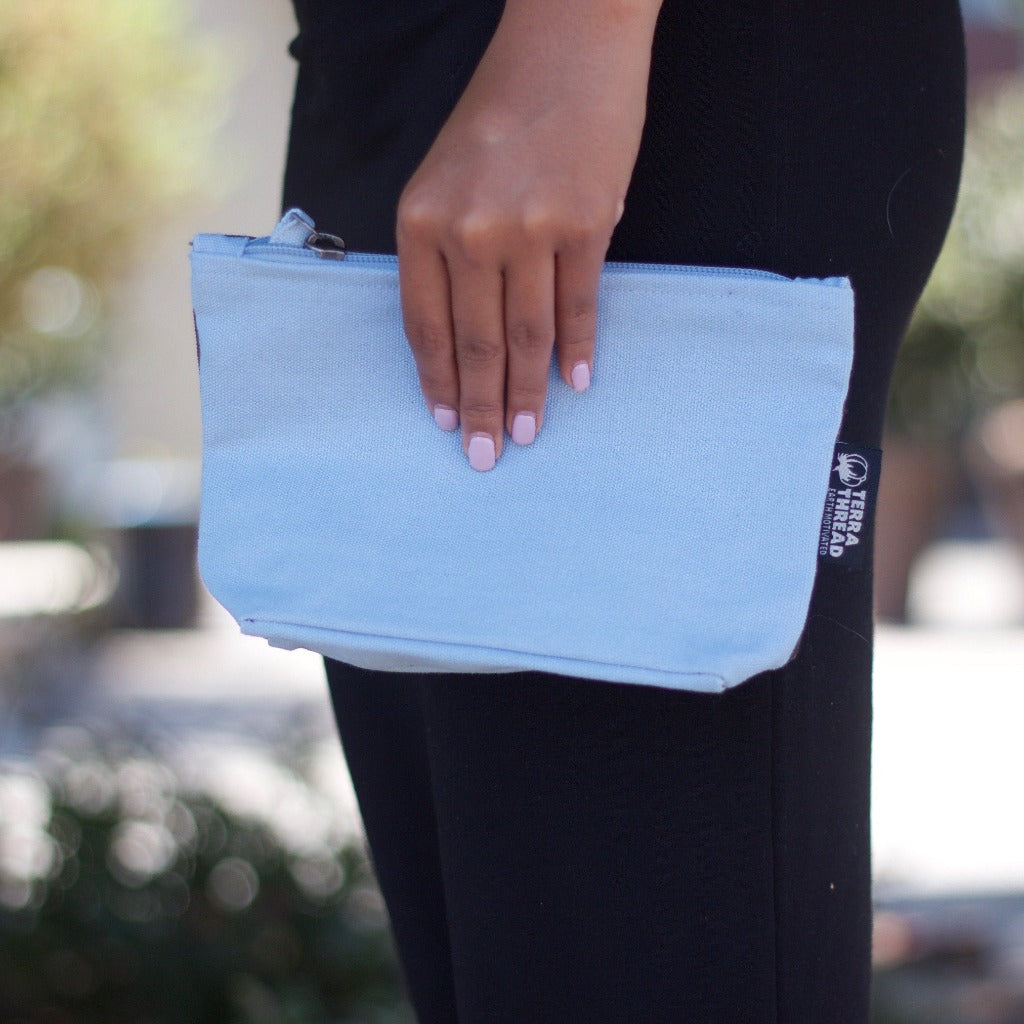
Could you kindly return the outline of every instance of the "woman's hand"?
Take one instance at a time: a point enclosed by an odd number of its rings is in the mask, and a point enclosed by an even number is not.
[[[396,232],[403,317],[427,404],[440,427],[452,431],[461,423],[464,449],[474,469],[490,470],[501,453],[505,431],[519,444],[530,444],[542,424],[551,352],[556,343],[561,378],[578,392],[587,389],[593,368],[597,288],[612,231],[621,216],[644,125],[651,45],[659,0],[508,0],[499,27],[458,104],[399,198]]]

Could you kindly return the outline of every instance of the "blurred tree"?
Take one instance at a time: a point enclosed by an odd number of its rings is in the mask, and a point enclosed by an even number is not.
[[[876,528],[875,609],[880,619],[906,621],[908,581],[916,557],[937,531],[964,484],[961,443],[988,410],[1024,392],[1024,79],[1004,76],[991,79],[970,105],[963,174],[958,204],[944,248],[913,319],[897,359],[889,401],[884,463]],[[1007,0],[999,9],[1010,26],[1024,19],[1022,0]]]
[[[979,102],[971,111],[959,203],[946,244],[917,310],[897,362],[889,408],[889,429],[898,435],[947,441],[961,436],[980,415],[1008,398],[1024,395],[1024,81],[1014,79]]]
[[[299,725],[271,751],[222,747],[215,777],[183,771],[173,758],[153,753],[157,737],[113,729],[97,734],[75,724],[57,728],[29,762],[0,764],[0,1021],[32,1024],[312,1024],[316,1022],[411,1023],[386,913],[361,836],[351,832],[324,776],[317,772],[317,744]]]
[[[143,241],[148,225],[175,201],[196,190],[206,144],[217,116],[224,75],[214,42],[188,33],[186,4],[172,0],[108,0],[101,4],[61,0],[0,0],[0,416],[55,386],[80,379],[87,372],[103,320],[103,288],[130,257],[134,245]]]

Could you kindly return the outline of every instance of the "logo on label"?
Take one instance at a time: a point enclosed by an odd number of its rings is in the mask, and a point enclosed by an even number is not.
[[[863,563],[865,542],[870,533],[879,475],[880,453],[875,449],[854,447],[843,442],[837,442],[835,455],[821,528],[819,544],[819,557],[822,562],[847,568],[859,568]]]
[[[837,456],[837,463],[832,472],[838,473],[841,482],[848,487],[858,487],[867,480],[869,473],[869,465],[866,459],[861,455],[856,453],[840,452]]]

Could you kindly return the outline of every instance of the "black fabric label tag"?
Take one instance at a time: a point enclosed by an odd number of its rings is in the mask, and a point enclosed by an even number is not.
[[[836,443],[819,540],[819,563],[857,570],[863,566],[872,533],[882,454],[879,449],[857,446],[842,442]]]

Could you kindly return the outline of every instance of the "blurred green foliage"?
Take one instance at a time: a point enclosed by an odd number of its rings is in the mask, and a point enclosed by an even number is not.
[[[30,763],[0,765],[0,1015],[5,1024],[218,1024],[410,1024],[383,906],[359,835],[339,826],[338,808],[317,785],[309,751],[299,748],[219,755],[218,768],[203,779],[187,778],[177,763],[121,736],[102,739],[80,727],[57,728]]]
[[[1024,82],[1017,78],[977,103],[970,112],[963,174],[958,205],[945,246],[917,310],[898,359],[890,397],[889,428],[896,433],[919,438],[944,439],[959,438],[978,416],[1005,399],[1024,395]]]
[[[175,201],[196,190],[205,149],[218,113],[224,75],[215,42],[189,32],[186,5],[174,0],[106,0],[102,4],[66,0],[0,0],[0,409],[82,376],[102,328],[104,287],[123,268],[151,222]]]

